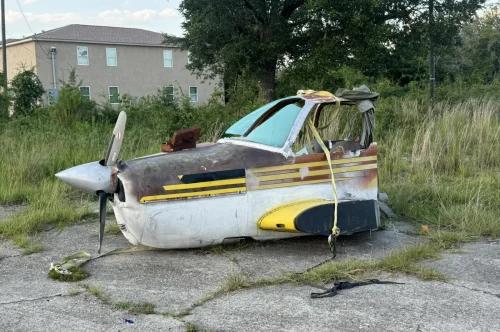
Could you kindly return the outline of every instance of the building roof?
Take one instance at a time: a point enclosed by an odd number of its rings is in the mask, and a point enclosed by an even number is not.
[[[32,40],[49,41],[76,42],[88,43],[105,44],[137,45],[146,46],[165,46],[164,39],[164,35],[161,33],[142,29],[91,25],[73,24],[35,34],[22,40],[15,41],[18,43]]]

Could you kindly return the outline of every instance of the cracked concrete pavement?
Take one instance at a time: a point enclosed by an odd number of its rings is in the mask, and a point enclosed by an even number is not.
[[[310,293],[318,290],[310,286],[284,285],[237,291],[195,307],[185,317],[171,317],[184,311],[206,295],[216,290],[232,275],[244,274],[253,279],[280,275],[285,272],[300,272],[330,257],[325,238],[309,237],[267,242],[251,242],[220,247],[188,250],[148,250],[103,257],[89,262],[85,267],[90,277],[78,283],[64,283],[51,280],[46,276],[50,263],[78,250],[85,250],[95,256],[97,240],[97,222],[91,221],[59,230],[55,229],[44,232],[41,237],[45,250],[25,257],[8,241],[0,241],[0,331],[34,331],[59,330],[91,331],[160,330],[182,331],[195,327],[199,330],[247,331],[264,330],[292,330],[345,331],[364,330],[467,331],[471,330],[490,331],[500,330],[500,247],[499,241],[469,243],[457,251],[445,253],[441,259],[424,263],[445,273],[449,278],[448,282],[426,282],[402,275],[384,275],[379,278],[401,282],[405,285],[371,285],[344,291],[335,298],[311,299]],[[396,224],[382,231],[340,238],[337,259],[382,257],[389,252],[418,242],[420,238],[407,232],[408,225]],[[146,302],[154,304],[157,314],[134,314],[105,303],[83,290],[82,284],[95,286],[113,302]],[[128,247],[127,241],[120,235],[105,235],[104,251]]]

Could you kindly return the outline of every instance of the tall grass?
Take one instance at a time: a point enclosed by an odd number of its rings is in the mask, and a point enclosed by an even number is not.
[[[469,236],[500,236],[500,101],[496,99],[469,99],[456,102],[450,101],[441,102],[430,108],[419,98],[398,98],[382,99],[377,112],[376,138],[379,144],[381,189],[388,192],[393,206],[398,213],[413,221],[431,225],[431,229],[452,231]],[[94,197],[74,190],[55,179],[54,174],[63,169],[86,162],[101,159],[114,124],[108,117],[59,122],[46,109],[30,117],[14,119],[0,125],[0,204],[26,204],[27,208],[20,213],[0,223],[0,236],[14,239],[19,245],[28,246],[27,237],[48,227],[68,225],[82,219],[91,213]],[[173,108],[156,106],[150,103],[126,106],[129,117],[121,158],[127,159],[159,151],[160,143],[170,137],[173,130],[181,126],[200,125],[204,134],[202,140],[216,140],[230,123],[258,106],[261,102],[257,100],[243,102],[236,98],[233,103],[224,106],[217,102],[201,107],[195,107],[189,103]],[[351,120],[356,111],[333,109],[320,119],[323,134],[331,138],[355,138],[353,128],[359,125]]]
[[[500,166],[500,153],[495,153],[500,146],[500,128],[498,118],[499,105],[491,100],[471,100],[457,104],[441,103],[431,109],[422,119],[422,125],[417,128],[414,139],[411,159],[413,169],[424,169],[431,173],[453,174],[466,172],[470,170],[486,170]]]
[[[399,125],[383,133],[380,144],[382,148],[381,171],[382,187],[389,192],[394,206],[399,213],[419,222],[430,224],[437,228],[463,232],[472,236],[500,236],[500,101],[496,99],[470,99],[456,103],[448,101],[438,103],[432,109],[414,100],[402,100],[399,107],[400,111]]]

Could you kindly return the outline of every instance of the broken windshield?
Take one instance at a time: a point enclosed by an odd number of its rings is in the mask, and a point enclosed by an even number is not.
[[[283,99],[275,101],[265,105],[244,117],[230,127],[226,132],[226,136],[233,136],[231,139],[244,140],[280,148],[283,147],[293,125],[303,105],[303,100],[294,98],[292,99]]]

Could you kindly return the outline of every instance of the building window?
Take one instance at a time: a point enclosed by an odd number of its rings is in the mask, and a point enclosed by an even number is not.
[[[192,85],[189,89],[190,101],[194,103],[198,102],[198,88],[193,86]]]
[[[189,51],[187,51],[187,63],[188,65],[191,64],[191,59],[190,61],[191,57],[191,52]]]
[[[165,86],[164,88],[164,92],[166,101],[170,103],[174,102],[174,87],[172,86]]]
[[[117,104],[120,102],[119,99],[119,88],[116,86],[110,86],[109,88],[108,86],[109,96],[109,102],[112,104]]]
[[[106,48],[106,62],[107,66],[117,66],[117,49],[115,48]]]
[[[163,59],[164,67],[167,68],[172,68],[173,66],[173,57],[172,50],[163,50]]]
[[[85,99],[89,100],[91,99],[90,92],[90,87],[88,86],[80,86],[79,89],[81,94]]]
[[[88,47],[84,46],[78,46],[76,47],[77,57],[77,64],[80,65],[89,65],[89,58]]]

